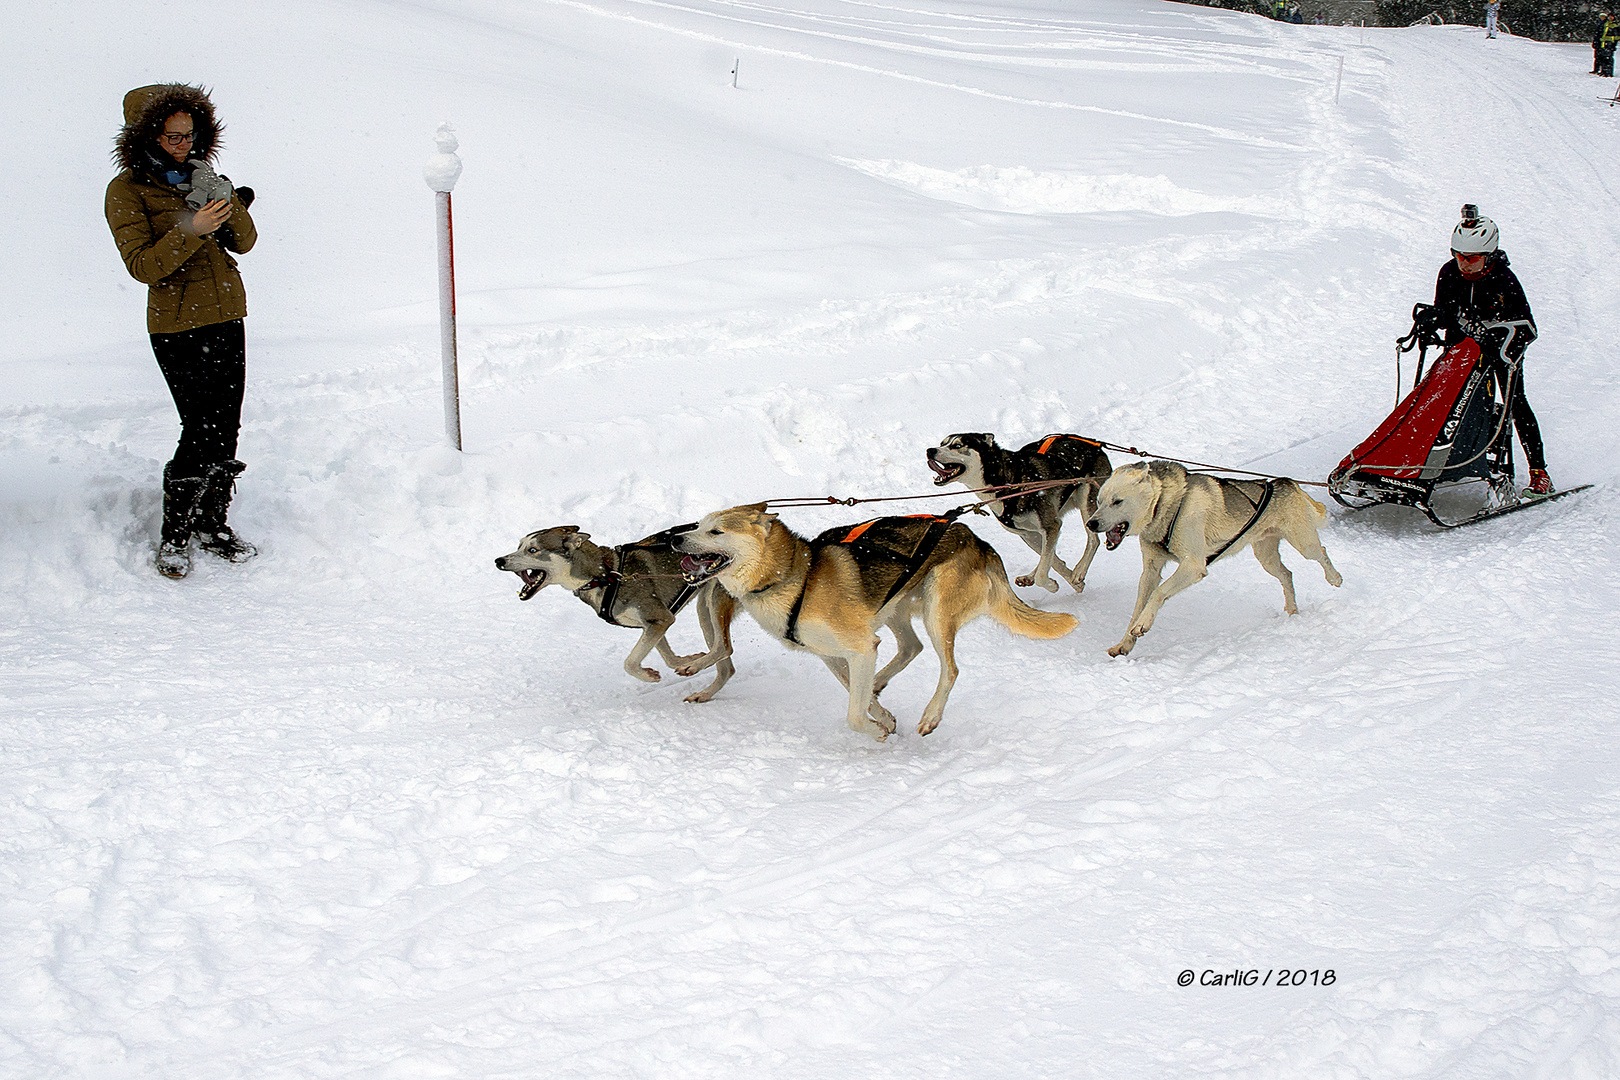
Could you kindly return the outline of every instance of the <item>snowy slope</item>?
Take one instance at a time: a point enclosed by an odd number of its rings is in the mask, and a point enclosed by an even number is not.
[[[1616,127],[1583,49],[1445,29],[1314,29],[1156,1],[754,4],[721,0],[305,0],[212,8],[96,2],[12,12],[0,49],[20,106],[7,111],[11,245],[0,303],[0,970],[0,1077],[30,1077],[1607,1077],[1620,1072],[1620,756],[1614,741],[1617,644]],[[1410,511],[1334,514],[1323,537],[1346,582],[1336,591],[1292,552],[1302,611],[1284,617],[1275,582],[1244,556],[1172,601],[1128,661],[1107,658],[1135,598],[1135,544],[1098,557],[1085,595],[1023,593],[1082,622],[1060,642],[1030,642],[980,622],[959,640],[962,675],[938,732],[909,731],[935,681],[929,654],[884,693],[902,731],[883,745],[844,728],[842,692],[820,665],[737,623],[738,675],[712,704],[684,705],[689,679],[637,684],[619,666],[633,639],[554,589],[523,605],[491,562],[529,529],[572,522],[613,543],[754,498],[930,491],[923,450],[954,430],[992,430],[1009,443],[1063,429],[1196,459],[1320,479],[1393,403],[1392,343],[1431,286],[1463,200],[1495,217],[1542,326],[1527,367],[1555,482],[1594,490],[1481,528],[1440,535]],[[178,428],[142,332],[143,290],[125,275],[98,212],[123,91],[162,78],[210,84],[228,129],[222,171],[257,190],[260,246],[242,261],[253,311],[237,525],[264,553],[243,568],[208,562],[178,585],[151,571],[160,472]],[[442,443],[427,158],[440,120],[456,124],[467,168],[455,193],[466,453]],[[866,512],[787,511],[806,534]],[[1016,573],[1035,557],[976,519]],[[1254,968],[1267,987],[1197,985]]]

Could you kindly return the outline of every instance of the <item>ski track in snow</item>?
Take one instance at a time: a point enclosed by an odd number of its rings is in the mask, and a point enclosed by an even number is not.
[[[242,568],[204,563],[179,587],[149,569],[173,416],[142,341],[113,336],[51,356],[0,356],[19,391],[0,403],[0,527],[9,618],[0,622],[0,1075],[26,1077],[844,1076],[1603,1077],[1620,1071],[1620,795],[1615,786],[1615,421],[1612,130],[1568,48],[1443,28],[1358,33],[1132,0],[1072,8],[482,0],[458,6],[356,4],[310,56],[343,65],[354,123],[379,132],[453,105],[474,131],[544,132],[550,166],[474,155],[457,199],[466,454],[442,447],[428,277],[387,278],[425,249],[379,225],[390,190],[345,234],[300,172],[261,158],[263,249],[243,259],[255,309],[236,521],[264,555]],[[1557,480],[1592,492],[1474,529],[1442,534],[1399,508],[1335,515],[1324,532],[1343,590],[1291,553],[1301,614],[1283,616],[1276,583],[1241,553],[1171,602],[1128,661],[1107,658],[1135,599],[1136,546],[1097,556],[1085,594],[1022,592],[1082,622],[1063,642],[1029,642],[979,622],[958,643],[962,673],[941,729],[923,741],[911,730],[933,684],[931,652],[884,692],[902,730],[883,746],[845,729],[837,684],[739,619],[735,678],[712,704],[683,705],[692,679],[636,684],[619,667],[634,638],[553,589],[522,605],[490,562],[529,529],[572,521],[613,544],[753,498],[928,491],[923,451],[950,431],[993,430],[1009,443],[1065,429],[1181,456],[1319,479],[1390,407],[1389,345],[1431,289],[1451,214],[1466,198],[1497,217],[1543,328],[1526,370]],[[286,116],[268,60],[215,89],[239,154]],[[1325,987],[1177,987],[1179,971],[1334,971]],[[86,54],[158,45],[109,9],[70,31]],[[61,108],[101,126],[124,87],[161,74],[135,68]],[[1512,90],[1493,98],[1494,139],[1529,151],[1498,155],[1473,135],[1479,101],[1460,69]],[[15,279],[8,325],[22,325],[38,288],[67,288],[48,267]],[[265,15],[236,23],[231,41],[268,57],[282,23]],[[992,523],[968,518],[1018,575],[1036,558]],[[784,513],[803,534],[875,512],[861,506]],[[333,251],[333,263],[292,272],[280,245]],[[89,326],[135,324],[138,308],[101,299]],[[358,190],[366,166],[334,151],[322,161]],[[87,166],[73,203],[94,207],[106,178]],[[103,234],[85,239],[83,265],[114,259]],[[322,314],[321,289],[353,296],[354,311]],[[46,90],[29,88],[19,115],[38,125]],[[671,632],[678,653],[699,639],[686,620]]]

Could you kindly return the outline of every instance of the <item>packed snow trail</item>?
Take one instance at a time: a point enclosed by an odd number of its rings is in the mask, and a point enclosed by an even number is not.
[[[584,2],[362,3],[227,11],[217,43],[176,37],[161,19],[99,3],[65,24],[50,10],[20,12],[3,47],[23,99],[8,123],[54,181],[9,175],[16,252],[3,296],[0,563],[0,961],[0,1077],[743,1077],[747,1076],[1604,1077],[1620,1072],[1620,800],[1613,738],[1617,645],[1615,309],[1614,114],[1594,99],[1583,50],[1449,29],[1298,28],[1214,9],[1132,0],[1046,6]],[[882,746],[844,728],[842,691],[821,666],[737,622],[737,675],[712,704],[684,705],[693,680],[633,683],[619,666],[634,639],[552,588],[525,604],[491,561],[533,528],[570,522],[613,544],[753,498],[930,491],[923,450],[953,431],[992,431],[1009,443],[1060,430],[1319,480],[1390,408],[1392,342],[1432,287],[1456,208],[1467,200],[1497,219],[1542,328],[1526,367],[1555,482],[1591,492],[1452,535],[1397,507],[1334,517],[1322,536],[1346,583],[1336,591],[1290,551],[1302,611],[1286,618],[1276,582],[1241,555],[1171,601],[1128,661],[1109,660],[1136,595],[1135,545],[1097,557],[1084,594],[1021,592],[1082,622],[1065,640],[1030,643],[980,621],[959,638],[960,679],[938,732],[913,733],[936,674],[926,655],[884,692],[902,730]],[[222,171],[259,190],[260,247],[242,260],[253,314],[237,525],[264,553],[241,568],[205,561],[179,586],[151,572],[160,472],[177,425],[139,327],[141,306],[97,215],[122,92],[170,77],[208,83],[229,129]],[[442,446],[429,196],[419,170],[447,116],[468,166],[456,193],[466,454]],[[968,518],[1017,574],[1036,560],[1010,533]],[[788,511],[807,535],[871,508]],[[678,653],[700,639],[686,619],[671,632]],[[1253,969],[1268,986],[1207,985]]]

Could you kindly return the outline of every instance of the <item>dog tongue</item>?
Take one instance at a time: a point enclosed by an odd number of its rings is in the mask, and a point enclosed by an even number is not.
[[[1126,526],[1122,524],[1109,529],[1106,535],[1106,548],[1111,551],[1117,548],[1122,542],[1125,537],[1126,531]]]

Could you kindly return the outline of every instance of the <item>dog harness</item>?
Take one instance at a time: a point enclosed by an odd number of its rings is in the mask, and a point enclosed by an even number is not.
[[[665,542],[667,535],[678,530],[667,530],[645,540],[632,544],[622,545],[610,550],[611,559],[606,559],[601,573],[574,592],[583,599],[583,594],[594,589],[602,589],[603,593],[596,612],[601,619],[614,626],[626,626],[615,618],[615,607],[619,588],[624,576],[612,563],[623,564],[625,552],[632,549],[656,547]],[[702,584],[685,583],[675,596],[666,606],[672,615],[677,615],[700,589]]]
[[[991,514],[1005,527],[1017,531],[1011,520],[1023,506],[1019,501],[1028,498],[1039,499],[1047,493],[1042,492],[1023,495],[1011,495],[995,500],[996,509]],[[1033,453],[1037,456],[1044,456],[1055,445],[1064,440],[1076,441],[1101,449],[1102,443],[1073,434],[1062,433],[1049,435],[1042,440]],[[1051,489],[1059,493],[1060,505],[1069,499],[1084,480],[1078,478],[1075,483]],[[1019,509],[1015,509],[1014,503],[1020,503]]]
[[[1102,448],[1103,443],[1072,434],[1054,434],[1045,438],[1035,452],[1039,455],[1045,455],[1055,442],[1066,439],[1078,441],[1094,447]]]
[[[1205,568],[1209,566],[1247,534],[1258,521],[1273,497],[1276,479],[1268,479],[1263,482],[1263,489],[1258,500],[1252,499],[1239,487],[1234,483],[1235,488],[1255,509],[1248,522],[1235,535],[1205,559]],[[1179,518],[1182,507],[1178,506],[1176,513],[1173,517],[1160,545],[1168,552],[1169,542]]]
[[[909,586],[956,518],[971,508],[962,508],[942,515],[914,515],[876,518],[852,527],[840,527],[824,532],[810,542],[812,566],[817,550],[836,544],[848,544],[889,563],[899,562],[903,569],[879,606],[879,611]],[[808,586],[808,571],[789,613],[783,637],[794,644],[803,646],[796,629]],[[904,522],[927,521],[928,527],[908,545],[908,539],[916,531]],[[777,583],[753,591],[759,593],[775,587]]]

